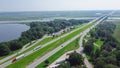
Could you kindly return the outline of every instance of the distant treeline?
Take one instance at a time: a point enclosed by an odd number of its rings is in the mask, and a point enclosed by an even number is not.
[[[21,48],[26,44],[34,40],[41,38],[43,35],[48,34],[52,34],[52,33],[60,31],[62,29],[66,28],[66,27],[80,24],[87,23],[90,21],[88,20],[76,20],[72,19],[70,20],[56,20],[48,22],[33,22],[27,25],[31,26],[30,27],[30,29],[22,33],[20,38],[18,39],[7,42],[0,43],[0,56],[4,56],[9,54],[13,51],[17,50]]]
[[[90,32],[91,36],[91,40],[90,38],[86,44],[85,43],[85,48],[84,52],[91,57],[90,60],[91,61],[93,62],[94,66],[94,68],[119,68],[120,66],[120,45],[112,35],[114,32],[115,27],[116,29],[116,25],[114,23],[110,22],[105,22],[103,23],[98,25],[97,28],[94,28],[96,29]],[[95,40],[93,39],[101,39],[102,42],[103,40],[103,46],[102,44],[101,48],[96,50],[96,53],[93,52],[94,48],[94,44],[93,44]]]

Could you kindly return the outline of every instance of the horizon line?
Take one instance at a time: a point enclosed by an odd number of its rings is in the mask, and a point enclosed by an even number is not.
[[[0,11],[0,13],[9,12],[52,12],[57,11],[55,12],[66,11],[119,11],[120,9],[113,10],[111,9],[102,9],[104,10],[100,9],[94,9],[92,10],[33,10],[29,11],[31,10],[26,11],[28,10],[23,11],[25,10],[21,11],[23,10],[19,11]]]

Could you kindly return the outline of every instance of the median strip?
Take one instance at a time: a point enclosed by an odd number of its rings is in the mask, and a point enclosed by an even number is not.
[[[25,57],[26,57],[20,60],[18,60],[18,61],[8,66],[7,66],[7,68],[16,68],[17,67],[17,68],[25,68],[26,67],[26,65],[30,64],[31,63],[36,60],[35,59],[42,57],[44,55],[50,51],[54,49],[63,43],[75,36],[78,34],[93,25],[92,23],[88,24],[82,28],[64,37],[64,38],[62,38],[56,41],[56,42],[54,42],[48,45],[49,45]],[[21,66],[19,66],[20,64]],[[19,66],[19,67],[18,66]]]

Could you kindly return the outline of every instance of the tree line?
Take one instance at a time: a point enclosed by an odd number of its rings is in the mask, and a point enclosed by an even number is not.
[[[95,30],[90,32],[91,39],[89,39],[87,43],[86,42],[84,46],[85,46],[84,52],[91,57],[90,60],[94,65],[94,68],[119,68],[120,66],[120,43],[117,41],[116,40],[112,35],[113,34],[116,27],[116,25],[112,22],[104,22],[100,24],[95,28]],[[103,40],[103,44],[100,49],[97,50],[96,53],[93,53],[94,46],[93,44],[95,40],[95,39],[99,39],[100,37],[102,42]]]
[[[57,20],[46,22],[32,22],[29,24],[28,24],[30,27],[30,29],[24,32],[22,32],[21,37],[17,39],[11,41],[5,42],[0,43],[0,56],[4,56],[9,54],[14,51],[20,49],[26,44],[32,41],[40,38],[46,34],[52,34],[52,33],[60,31],[62,29],[67,28],[65,27],[76,25],[86,23],[90,21],[88,20],[77,20],[73,19],[69,20],[64,20],[60,19],[62,20],[55,19]]]
[[[76,52],[70,54],[68,59],[66,59],[66,61],[62,63],[57,67],[59,68],[86,68],[86,65],[85,67],[83,60],[84,62],[84,59],[81,54],[80,54]]]

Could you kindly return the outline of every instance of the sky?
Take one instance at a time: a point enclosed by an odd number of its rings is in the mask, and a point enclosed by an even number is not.
[[[66,11],[73,10],[71,11],[78,10],[120,10],[120,0],[0,0],[0,12],[4,12],[15,11]]]

